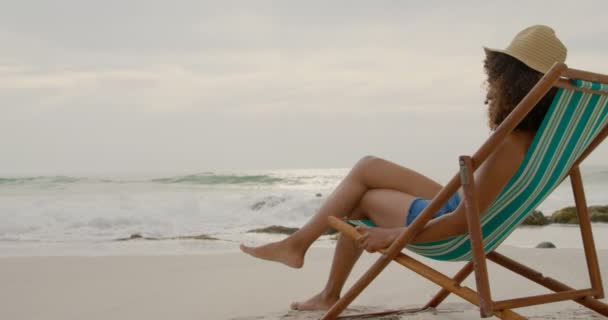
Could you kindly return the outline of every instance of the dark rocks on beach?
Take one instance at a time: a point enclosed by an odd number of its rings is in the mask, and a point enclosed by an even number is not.
[[[187,236],[165,237],[145,237],[138,233],[135,233],[126,238],[119,238],[114,241],[120,241],[141,240],[220,240],[220,239],[210,236],[204,234]]]
[[[589,209],[591,217],[590,217],[592,222],[608,222],[608,205],[604,206],[590,206]]]
[[[561,209],[554,212],[551,217],[551,221],[554,223],[571,224],[578,224],[578,218],[577,214],[576,209],[575,207],[566,207]]]
[[[300,228],[293,228],[282,226],[277,225],[273,225],[271,226],[262,228],[254,229],[247,231],[249,233],[260,233],[279,234],[285,234],[289,235],[294,233]]]
[[[259,201],[250,206],[251,211],[252,210],[256,210],[255,211],[259,210],[264,207],[264,205],[267,203],[264,201]]]
[[[537,245],[536,248],[556,248],[556,247],[553,243],[546,241],[544,242],[542,242]]]
[[[142,236],[142,235],[138,233],[133,233],[135,234],[132,234],[128,237],[124,238],[120,238],[114,240],[116,241],[125,241],[141,239],[147,240],[147,238]]]
[[[256,202],[250,206],[250,209],[256,211],[260,210],[264,208],[271,208],[276,206],[286,201],[287,199],[282,197],[274,196],[268,196],[263,199],[259,201]]]
[[[165,238],[162,239],[165,240],[163,239],[169,240],[220,240],[220,239],[210,236],[203,234],[199,234],[201,235],[180,236]]]
[[[278,225],[273,225],[267,227],[249,230],[247,233],[258,233],[279,234],[283,234],[290,235],[294,233],[299,230],[299,228],[295,228],[282,226]],[[329,230],[324,233],[324,235],[333,235],[337,233],[337,230],[332,229],[330,228]]]
[[[529,225],[540,226],[547,225],[551,222],[550,221],[541,211],[535,210],[530,214],[529,214],[523,222],[522,224],[525,225]]]
[[[577,212],[575,207],[568,207],[558,210],[553,213],[551,220],[555,223],[578,224],[578,217]],[[588,209],[590,216],[590,220],[593,222],[608,222],[608,206],[589,206]]]

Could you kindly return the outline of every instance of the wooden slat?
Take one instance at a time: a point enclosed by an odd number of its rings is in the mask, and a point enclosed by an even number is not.
[[[481,228],[478,200],[475,185],[473,173],[473,164],[471,158],[467,156],[460,156],[461,179],[463,187],[464,197],[464,202],[466,213],[466,217],[475,273],[476,285],[480,300],[480,313],[483,318],[492,316],[493,309],[487,268],[483,243],[483,236]]]
[[[344,221],[338,218],[333,216],[329,216],[328,219],[328,225],[339,232],[344,236],[346,236],[351,239],[354,240],[358,240],[358,238],[362,235],[356,230],[357,229]]]
[[[593,296],[596,290],[590,289],[584,289],[582,290],[572,290],[562,291],[558,293],[554,293],[539,295],[524,297],[513,299],[503,300],[494,302],[494,308],[498,310],[507,309],[511,309],[547,303],[568,300],[573,300],[581,298],[588,296]]]
[[[568,286],[554,279],[548,277],[544,277],[543,274],[510,258],[503,255],[495,251],[488,254],[487,258],[492,261],[520,275],[545,287],[551,290],[558,292],[571,290],[575,289]],[[605,316],[608,316],[608,305],[595,299],[588,297],[584,298],[574,300],[574,301]]]
[[[436,308],[448,297],[451,292],[443,288],[423,307],[423,309],[432,308]],[[460,284],[472,273],[474,269],[472,261],[468,261],[465,265],[452,279],[455,283]]]
[[[575,165],[570,172],[570,179],[575,201],[581,234],[587,265],[590,281],[592,288],[596,290],[597,294],[594,298],[602,299],[604,296],[604,292],[593,236],[590,218],[586,201],[582,179],[579,167]]]
[[[587,81],[603,83],[604,84],[608,84],[608,76],[606,75],[591,72],[580,70],[569,68],[564,72],[564,76],[565,76],[572,79],[578,79]]]
[[[465,286],[460,286],[457,282],[443,274],[432,268],[402,253],[395,258],[395,261],[427,279],[448,290],[473,304],[479,306],[479,300],[477,292]],[[505,308],[505,309],[493,311],[492,314],[501,319],[526,319],[514,311]]]
[[[561,79],[553,86],[571,90],[579,91],[587,93],[605,95],[603,96],[608,96],[608,92],[605,91],[593,90],[585,88],[580,88],[575,86],[568,81],[563,79]]]

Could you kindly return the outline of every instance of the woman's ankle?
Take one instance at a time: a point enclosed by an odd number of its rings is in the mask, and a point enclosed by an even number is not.
[[[311,243],[310,243],[304,239],[302,239],[296,234],[297,232],[290,236],[280,241],[285,248],[291,252],[296,253],[302,256],[304,256],[308,250],[311,245]]]
[[[327,287],[319,293],[319,297],[320,296],[322,300],[327,301],[337,301],[340,297],[340,290],[337,290],[333,288],[327,288]]]

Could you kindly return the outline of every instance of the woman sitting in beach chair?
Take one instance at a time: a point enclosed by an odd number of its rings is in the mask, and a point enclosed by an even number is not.
[[[303,267],[306,252],[313,242],[328,230],[328,216],[352,219],[370,219],[377,227],[358,226],[362,236],[355,241],[343,236],[339,237],[328,281],[322,291],[306,301],[293,303],[291,308],[299,310],[327,310],[339,299],[346,280],[363,249],[372,252],[388,247],[421,212],[442,188],[440,184],[417,172],[382,159],[366,156],[358,162],[316,213],[302,228],[284,240],[256,247],[241,245],[242,251],[258,258],[279,262],[294,268]],[[550,27],[542,26],[532,26],[520,32],[506,50],[486,49],[485,70],[487,77],[487,98],[489,125],[491,129],[496,129],[555,62],[565,62],[566,49]],[[479,210],[484,213],[519,168],[546,113],[550,106],[556,92],[554,87],[540,101],[509,136],[489,157],[477,171],[475,176]],[[433,218],[415,238],[414,242],[432,242],[463,234],[468,229],[460,190],[435,214]]]

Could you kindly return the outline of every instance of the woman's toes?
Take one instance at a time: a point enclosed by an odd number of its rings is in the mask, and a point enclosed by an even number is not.
[[[291,309],[296,310],[304,311],[327,310],[334,304],[337,299],[325,299],[319,294],[306,301],[300,302],[294,302],[290,305]]]

